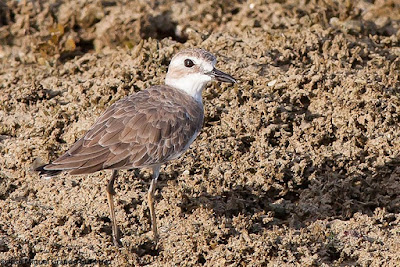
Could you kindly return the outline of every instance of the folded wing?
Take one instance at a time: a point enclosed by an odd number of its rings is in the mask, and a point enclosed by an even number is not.
[[[116,169],[137,168],[161,164],[175,158],[184,152],[200,131],[203,121],[203,107],[191,97],[185,93],[167,86],[155,86],[118,101],[109,107],[98,119],[89,131],[80,139],[62,156],[44,167],[45,170],[65,170],[73,174],[91,173],[104,169]]]

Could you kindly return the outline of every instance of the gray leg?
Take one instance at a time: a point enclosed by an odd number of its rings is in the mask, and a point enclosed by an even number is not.
[[[158,234],[157,227],[156,217],[154,205],[154,194],[157,181],[159,175],[160,167],[161,166],[156,166],[154,167],[153,168],[153,175],[149,190],[148,191],[148,202],[150,211],[152,228],[153,233],[155,242],[157,242],[158,238]]]
[[[113,242],[115,246],[120,247],[122,246],[120,239],[118,228],[115,216],[114,206],[113,197],[116,193],[113,186],[114,182],[117,177],[118,170],[113,170],[111,178],[107,186],[107,195],[109,207],[111,218],[112,228],[112,232]]]

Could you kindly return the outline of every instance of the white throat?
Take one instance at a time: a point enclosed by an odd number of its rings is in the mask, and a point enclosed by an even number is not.
[[[170,86],[181,90],[185,92],[191,96],[197,101],[202,104],[202,92],[203,90],[206,86],[209,81],[211,81],[211,77],[207,75],[202,74],[198,73],[192,73],[190,74],[185,75],[182,77],[173,77],[173,78],[168,75],[167,76],[165,80],[165,84]]]

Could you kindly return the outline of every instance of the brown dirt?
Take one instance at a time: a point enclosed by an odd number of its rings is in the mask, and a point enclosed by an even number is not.
[[[186,265],[229,266],[291,265],[390,266],[400,265],[400,80],[400,3],[396,1],[265,1],[159,1],[82,1],[10,1],[0,1],[0,209],[0,265],[12,265],[80,263],[123,265]],[[56,158],[86,131],[101,112],[113,102],[127,95],[163,81],[171,56],[184,47],[202,47],[217,55],[219,68],[241,80],[236,86],[213,84],[204,92],[206,117],[202,133],[184,156],[163,168],[157,192],[156,208],[161,235],[158,248],[152,243],[146,194],[150,179],[149,171],[122,172],[116,186],[116,208],[125,247],[118,249],[113,246],[105,189],[110,173],[106,171],[86,176],[64,176],[44,181],[29,170],[36,157],[49,161]]]

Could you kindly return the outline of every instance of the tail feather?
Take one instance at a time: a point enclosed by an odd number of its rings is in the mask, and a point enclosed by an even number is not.
[[[46,178],[50,178],[58,175],[63,171],[61,170],[46,170],[45,167],[50,164],[46,164],[35,168],[34,171],[38,172],[41,177]]]
[[[39,175],[43,178],[47,179],[51,178],[60,174],[63,170],[47,170],[45,167],[52,164],[43,164],[41,160],[42,159],[37,159],[33,162],[32,166],[32,170],[39,173]]]

